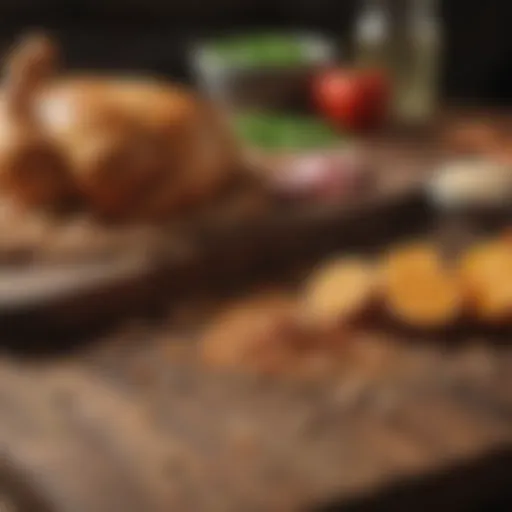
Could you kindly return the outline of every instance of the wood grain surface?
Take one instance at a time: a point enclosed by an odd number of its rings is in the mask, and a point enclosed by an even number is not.
[[[264,281],[282,284],[314,261],[337,249],[375,250],[394,239],[431,230],[435,215],[417,194],[381,203],[371,209],[315,210],[314,216],[283,217],[259,230],[246,228],[250,238],[227,226],[208,237],[198,235],[193,250],[144,285],[152,291],[145,296],[141,288],[117,290],[112,297],[131,294],[133,304],[106,325],[100,313],[111,305],[105,294],[92,294],[91,302],[63,303],[48,308],[3,315],[0,326],[3,349],[0,359],[0,498],[18,512],[45,510],[60,512],[164,512],[348,510],[474,510],[481,502],[483,511],[490,497],[505,494],[511,480],[512,394],[512,353],[509,333],[478,333],[423,337],[383,329],[362,332],[357,346],[361,353],[360,361],[329,378],[312,382],[288,378],[267,378],[206,368],[197,362],[196,344],[202,328],[218,305]]]
[[[375,354],[329,380],[312,382],[283,378],[271,379],[203,368],[195,359],[194,334],[173,329],[172,319],[133,323],[69,354],[36,361],[6,355],[0,366],[0,397],[0,442],[6,463],[13,466],[33,492],[43,496],[51,510],[77,512],[123,510],[129,511],[310,510],[325,503],[348,503],[368,499],[395,483],[407,483],[412,477],[455,473],[458,465],[469,465],[495,450],[502,455],[510,447],[512,410],[511,387],[512,352],[506,344],[494,344],[485,339],[449,346],[449,340],[396,338],[370,332],[361,350]],[[490,483],[480,479],[464,492],[474,500],[483,499],[485,493],[501,491],[510,480],[502,470]],[[446,496],[432,489],[429,503],[447,510]]]

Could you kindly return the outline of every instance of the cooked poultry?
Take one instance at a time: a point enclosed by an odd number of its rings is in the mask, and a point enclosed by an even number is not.
[[[46,38],[38,36],[30,38],[19,45],[9,60],[0,122],[5,133],[0,148],[0,170],[5,193],[24,205],[50,207],[74,192],[93,213],[121,218],[164,218],[176,211],[214,195],[230,178],[237,167],[237,152],[230,133],[220,113],[211,105],[184,89],[153,79],[92,76],[57,76],[55,72],[56,51]]]
[[[65,154],[48,133],[46,127],[40,123],[32,108],[33,90],[45,81],[53,63],[53,53],[51,47],[47,45],[45,40],[28,40],[8,63],[4,89],[0,102],[0,186],[4,196],[31,207],[38,206],[56,206],[72,191],[72,181],[70,176]]]

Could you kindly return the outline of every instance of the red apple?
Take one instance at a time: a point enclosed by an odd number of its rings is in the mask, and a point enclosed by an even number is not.
[[[313,86],[314,102],[323,115],[332,121],[348,129],[357,131],[376,127],[382,122],[386,114],[389,101],[390,91],[388,82],[384,73],[374,70],[350,70],[339,68],[321,73],[315,80]]]

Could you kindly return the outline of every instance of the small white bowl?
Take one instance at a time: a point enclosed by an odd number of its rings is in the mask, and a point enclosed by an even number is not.
[[[501,207],[507,204],[512,198],[512,169],[502,164],[480,159],[450,162],[446,164],[436,172],[434,176],[427,185],[427,194],[435,205],[443,209],[455,209],[477,207]]]

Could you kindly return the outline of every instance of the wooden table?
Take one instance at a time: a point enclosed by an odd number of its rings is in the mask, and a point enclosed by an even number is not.
[[[38,491],[53,510],[72,512],[198,510],[311,510],[331,504],[343,504],[357,510],[382,510],[383,503],[373,496],[380,496],[397,505],[392,510],[462,509],[504,493],[511,481],[509,449],[512,433],[512,350],[506,345],[491,345],[487,338],[449,347],[445,340],[419,340],[381,336],[368,340],[363,362],[329,382],[310,383],[286,379],[267,379],[214,371],[196,366],[193,341],[185,344],[171,321],[138,321],[82,347],[77,353],[30,362],[4,356],[0,368],[0,415],[0,437],[5,471],[15,468],[29,487]]]
[[[88,333],[78,342],[75,334],[57,335],[37,324],[19,333],[29,317],[3,318],[1,326],[6,349],[0,361],[0,447],[4,453],[0,467],[0,489],[22,512],[36,509],[60,512],[159,512],[335,510],[341,504],[344,510],[466,510],[505,492],[512,479],[510,449],[512,430],[512,354],[506,333],[477,333],[455,334],[419,339],[404,333],[367,333],[363,362],[332,381],[311,383],[231,374],[199,368],[194,356],[194,333],[204,318],[196,298],[192,319],[178,321],[174,312],[184,299],[183,293],[160,302],[150,302],[145,317],[139,312],[101,332]],[[266,234],[266,253],[257,257],[255,248],[235,251],[236,259],[227,261],[228,245],[190,267],[187,276],[204,289],[229,291],[250,284],[242,276],[281,276],[299,260],[313,260],[336,248],[371,248],[393,238],[428,229],[432,214],[420,197],[413,194],[409,198],[375,209],[332,215],[320,212],[306,231]],[[164,285],[156,279],[151,286]]]

